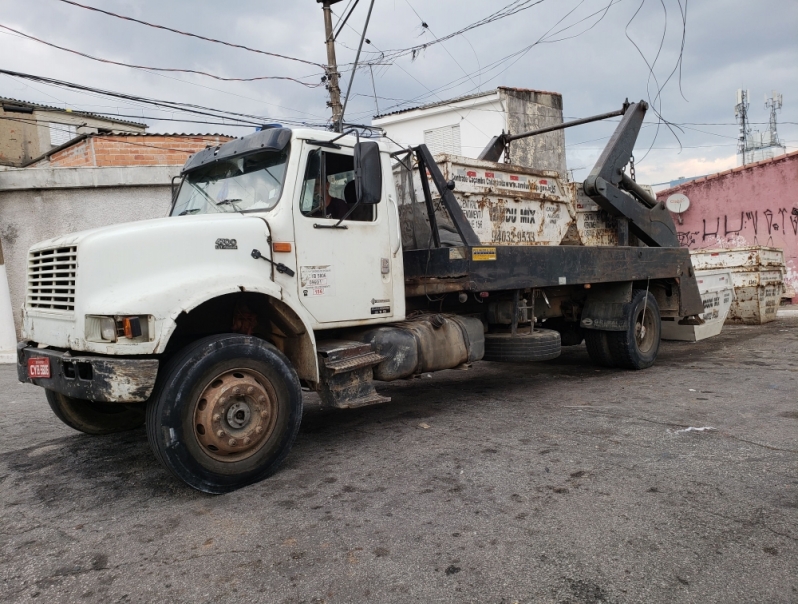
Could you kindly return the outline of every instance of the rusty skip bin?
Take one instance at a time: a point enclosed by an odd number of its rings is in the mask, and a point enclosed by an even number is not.
[[[435,159],[445,179],[455,182],[454,194],[465,216],[483,245],[559,245],[575,218],[571,194],[556,171],[536,170],[516,165],[506,165],[439,153]],[[416,169],[414,176],[415,199],[424,199]]]

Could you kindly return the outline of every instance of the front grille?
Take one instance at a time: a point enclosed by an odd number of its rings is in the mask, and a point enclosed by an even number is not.
[[[28,267],[27,307],[57,311],[74,311],[74,305],[77,262],[77,248],[73,246],[67,246],[34,251],[30,252]]]

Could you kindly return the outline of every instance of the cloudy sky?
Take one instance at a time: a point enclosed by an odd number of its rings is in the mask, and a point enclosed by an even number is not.
[[[357,71],[346,119],[368,124],[373,114],[443,100],[502,85],[562,92],[566,118],[576,118],[617,109],[625,98],[649,100],[672,125],[675,135],[650,111],[636,150],[639,180],[656,184],[681,176],[711,173],[735,166],[737,128],[733,112],[738,87],[751,90],[750,118],[756,128],[766,129],[765,95],[774,89],[784,94],[779,133],[789,152],[798,149],[798,2],[792,0],[485,0],[376,0],[362,58],[373,64]],[[269,122],[324,124],[330,119],[326,90],[319,83],[326,60],[322,11],[316,0],[241,0],[221,2],[202,0],[79,0],[80,4],[297,59],[292,60],[219,45],[101,14],[58,0],[0,0],[0,67],[133,95],[188,103],[259,116]],[[180,119],[219,120],[164,111],[144,105],[0,75],[0,95],[80,110],[126,115],[149,124],[150,131],[246,134],[253,128],[223,124],[188,123]],[[610,122],[566,130],[568,165],[583,179],[615,126]],[[344,74],[342,88],[346,88],[370,0],[360,0],[337,40],[338,60]],[[137,69],[96,61],[45,45],[43,41],[102,59],[148,67],[202,71],[224,78],[287,77],[299,80],[267,79],[248,82],[225,81],[198,74]],[[494,20],[416,52],[396,53],[466,29],[507,6],[519,12]],[[351,0],[343,0],[333,6],[336,22]]]

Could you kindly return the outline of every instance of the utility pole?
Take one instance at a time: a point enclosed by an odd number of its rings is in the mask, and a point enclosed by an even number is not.
[[[340,97],[339,76],[336,59],[334,41],[334,35],[332,21],[331,5],[339,2],[342,0],[317,0],[322,6],[324,15],[327,57],[328,64],[326,69],[327,77],[326,86],[330,95],[330,100],[328,104],[332,109],[332,119],[334,127],[338,130],[340,127],[343,110]]]

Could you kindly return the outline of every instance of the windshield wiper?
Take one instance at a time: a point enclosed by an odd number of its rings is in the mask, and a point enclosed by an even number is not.
[[[218,206],[228,204],[232,205],[236,210],[235,205],[235,203],[243,200],[239,198],[233,198],[229,199],[225,199],[214,203]]]
[[[188,209],[183,211],[178,214],[178,216],[182,216],[192,214],[198,213],[200,210],[200,208],[191,208],[193,209]]]

